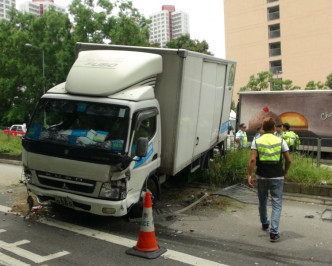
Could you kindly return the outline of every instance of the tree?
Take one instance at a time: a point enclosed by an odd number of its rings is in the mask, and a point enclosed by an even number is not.
[[[73,0],[69,8],[74,23],[70,21],[68,14],[63,14],[54,10],[46,11],[40,18],[30,14],[24,14],[13,9],[11,12],[9,21],[5,20],[0,20],[0,102],[0,125],[6,125],[27,122],[33,109],[43,92],[44,84],[46,90],[64,81],[75,59],[75,42],[90,42],[103,43],[111,41],[115,44],[140,45],[149,45],[148,41],[149,37],[148,28],[149,21],[144,18],[132,5],[131,1],[113,1],[112,3],[108,0]],[[45,79],[43,74],[42,51],[45,56],[44,66],[45,72]],[[36,48],[26,47],[25,43],[29,43]],[[118,13],[112,14],[117,6]]]
[[[74,21],[74,26],[73,37],[76,42],[109,43],[126,45],[149,46],[149,34],[148,25],[150,22],[134,8],[131,1],[119,1],[119,0],[111,2],[108,0],[100,0],[96,1],[90,0],[73,0],[72,4],[68,7]],[[115,10],[119,12],[117,14],[113,14]]]
[[[327,76],[326,86],[331,89],[332,89],[332,73]]]
[[[270,87],[271,92],[272,91],[289,90],[293,90],[302,89],[298,86],[293,86],[293,84],[292,80],[286,79],[288,80],[283,80],[274,78],[274,74],[271,72],[267,71],[264,71],[257,73],[257,78],[254,74],[250,76],[248,84],[240,88],[240,91],[248,91],[246,90],[255,91],[267,90]]]
[[[173,38],[170,42],[166,43],[166,47],[169,48],[181,49],[185,49],[193,51],[210,55],[212,55],[212,53],[208,51],[209,47],[208,43],[204,40],[201,43],[200,41],[195,39],[195,40],[190,39],[190,35],[188,34],[187,34],[174,39]]]
[[[267,71],[263,71],[259,73],[257,73],[257,77],[254,76],[256,75],[252,75],[250,76],[248,84],[240,89],[242,91],[249,90],[253,91],[257,91],[266,90],[269,86],[271,82],[273,79],[273,73]]]
[[[316,83],[313,80],[309,81],[306,85],[305,90],[322,90],[327,89],[327,85],[325,82],[325,84],[319,81]]]
[[[0,124],[5,125],[27,122],[37,101],[43,93],[44,83],[47,88],[65,80],[66,74],[73,62],[74,58],[74,45],[71,41],[70,33],[71,25],[67,15],[62,14],[52,10],[45,12],[42,17],[37,17],[30,14],[23,14],[13,9],[10,14],[11,17],[9,21],[3,19],[0,23],[0,49],[2,53],[0,55],[0,100],[2,103],[0,107]],[[44,51],[45,57],[45,80],[43,77],[43,72],[42,51]],[[31,44],[38,49],[26,47],[26,43]]]

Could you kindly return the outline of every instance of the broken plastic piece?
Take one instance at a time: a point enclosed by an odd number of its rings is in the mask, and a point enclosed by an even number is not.
[[[32,207],[31,211],[34,212],[35,212],[43,208],[41,205],[36,206]]]

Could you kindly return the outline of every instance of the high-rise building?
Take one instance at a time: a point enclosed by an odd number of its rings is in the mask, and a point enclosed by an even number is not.
[[[33,0],[31,1],[27,1],[23,3],[19,6],[19,10],[26,13],[30,13],[35,15],[40,16],[44,13],[43,12],[48,10],[52,7],[57,11],[63,13],[67,12],[66,11],[65,7],[58,5],[54,3],[54,0]]]
[[[180,11],[175,11],[175,7],[171,5],[162,5],[162,11],[150,15],[150,20],[152,21],[150,25],[150,37],[149,41],[152,43],[159,43],[163,48],[166,44],[166,43],[173,39],[189,33],[189,16],[187,13]]]
[[[234,88],[236,92],[248,83],[249,77],[262,71],[270,71],[274,73],[276,79],[293,80],[293,85],[300,86],[303,90],[310,80],[325,82],[327,77],[332,71],[332,0],[326,0],[252,0],[248,1],[238,0],[224,0],[225,24],[226,57],[238,62]],[[238,95],[234,93],[235,99]]]
[[[16,1],[14,0],[0,0],[0,20],[3,19],[9,19],[9,12],[11,8],[15,8],[16,5]]]

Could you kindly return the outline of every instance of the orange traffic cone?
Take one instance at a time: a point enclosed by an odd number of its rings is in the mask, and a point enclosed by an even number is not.
[[[137,242],[136,246],[126,251],[127,254],[146,258],[153,259],[158,257],[168,250],[165,248],[159,247],[156,240],[154,226],[154,221],[152,215],[152,205],[151,194],[150,192],[146,192],[145,196],[143,212],[138,242]]]

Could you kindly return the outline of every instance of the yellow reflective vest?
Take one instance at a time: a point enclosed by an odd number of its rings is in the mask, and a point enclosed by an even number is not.
[[[282,143],[283,139],[274,135],[271,133],[266,133],[256,140],[256,146],[258,154],[257,163],[257,167],[256,174],[262,177],[270,178],[273,177],[280,177],[284,176],[284,172],[282,166]]]
[[[247,136],[246,132],[245,132],[241,130],[240,129],[237,133],[237,135],[240,135],[241,136],[240,141],[241,147],[245,147],[244,148],[248,146],[248,143]]]
[[[289,147],[293,146],[298,147],[300,143],[299,138],[299,137],[295,132],[291,131],[285,131],[287,132],[283,132],[283,138],[284,138],[286,142]]]

